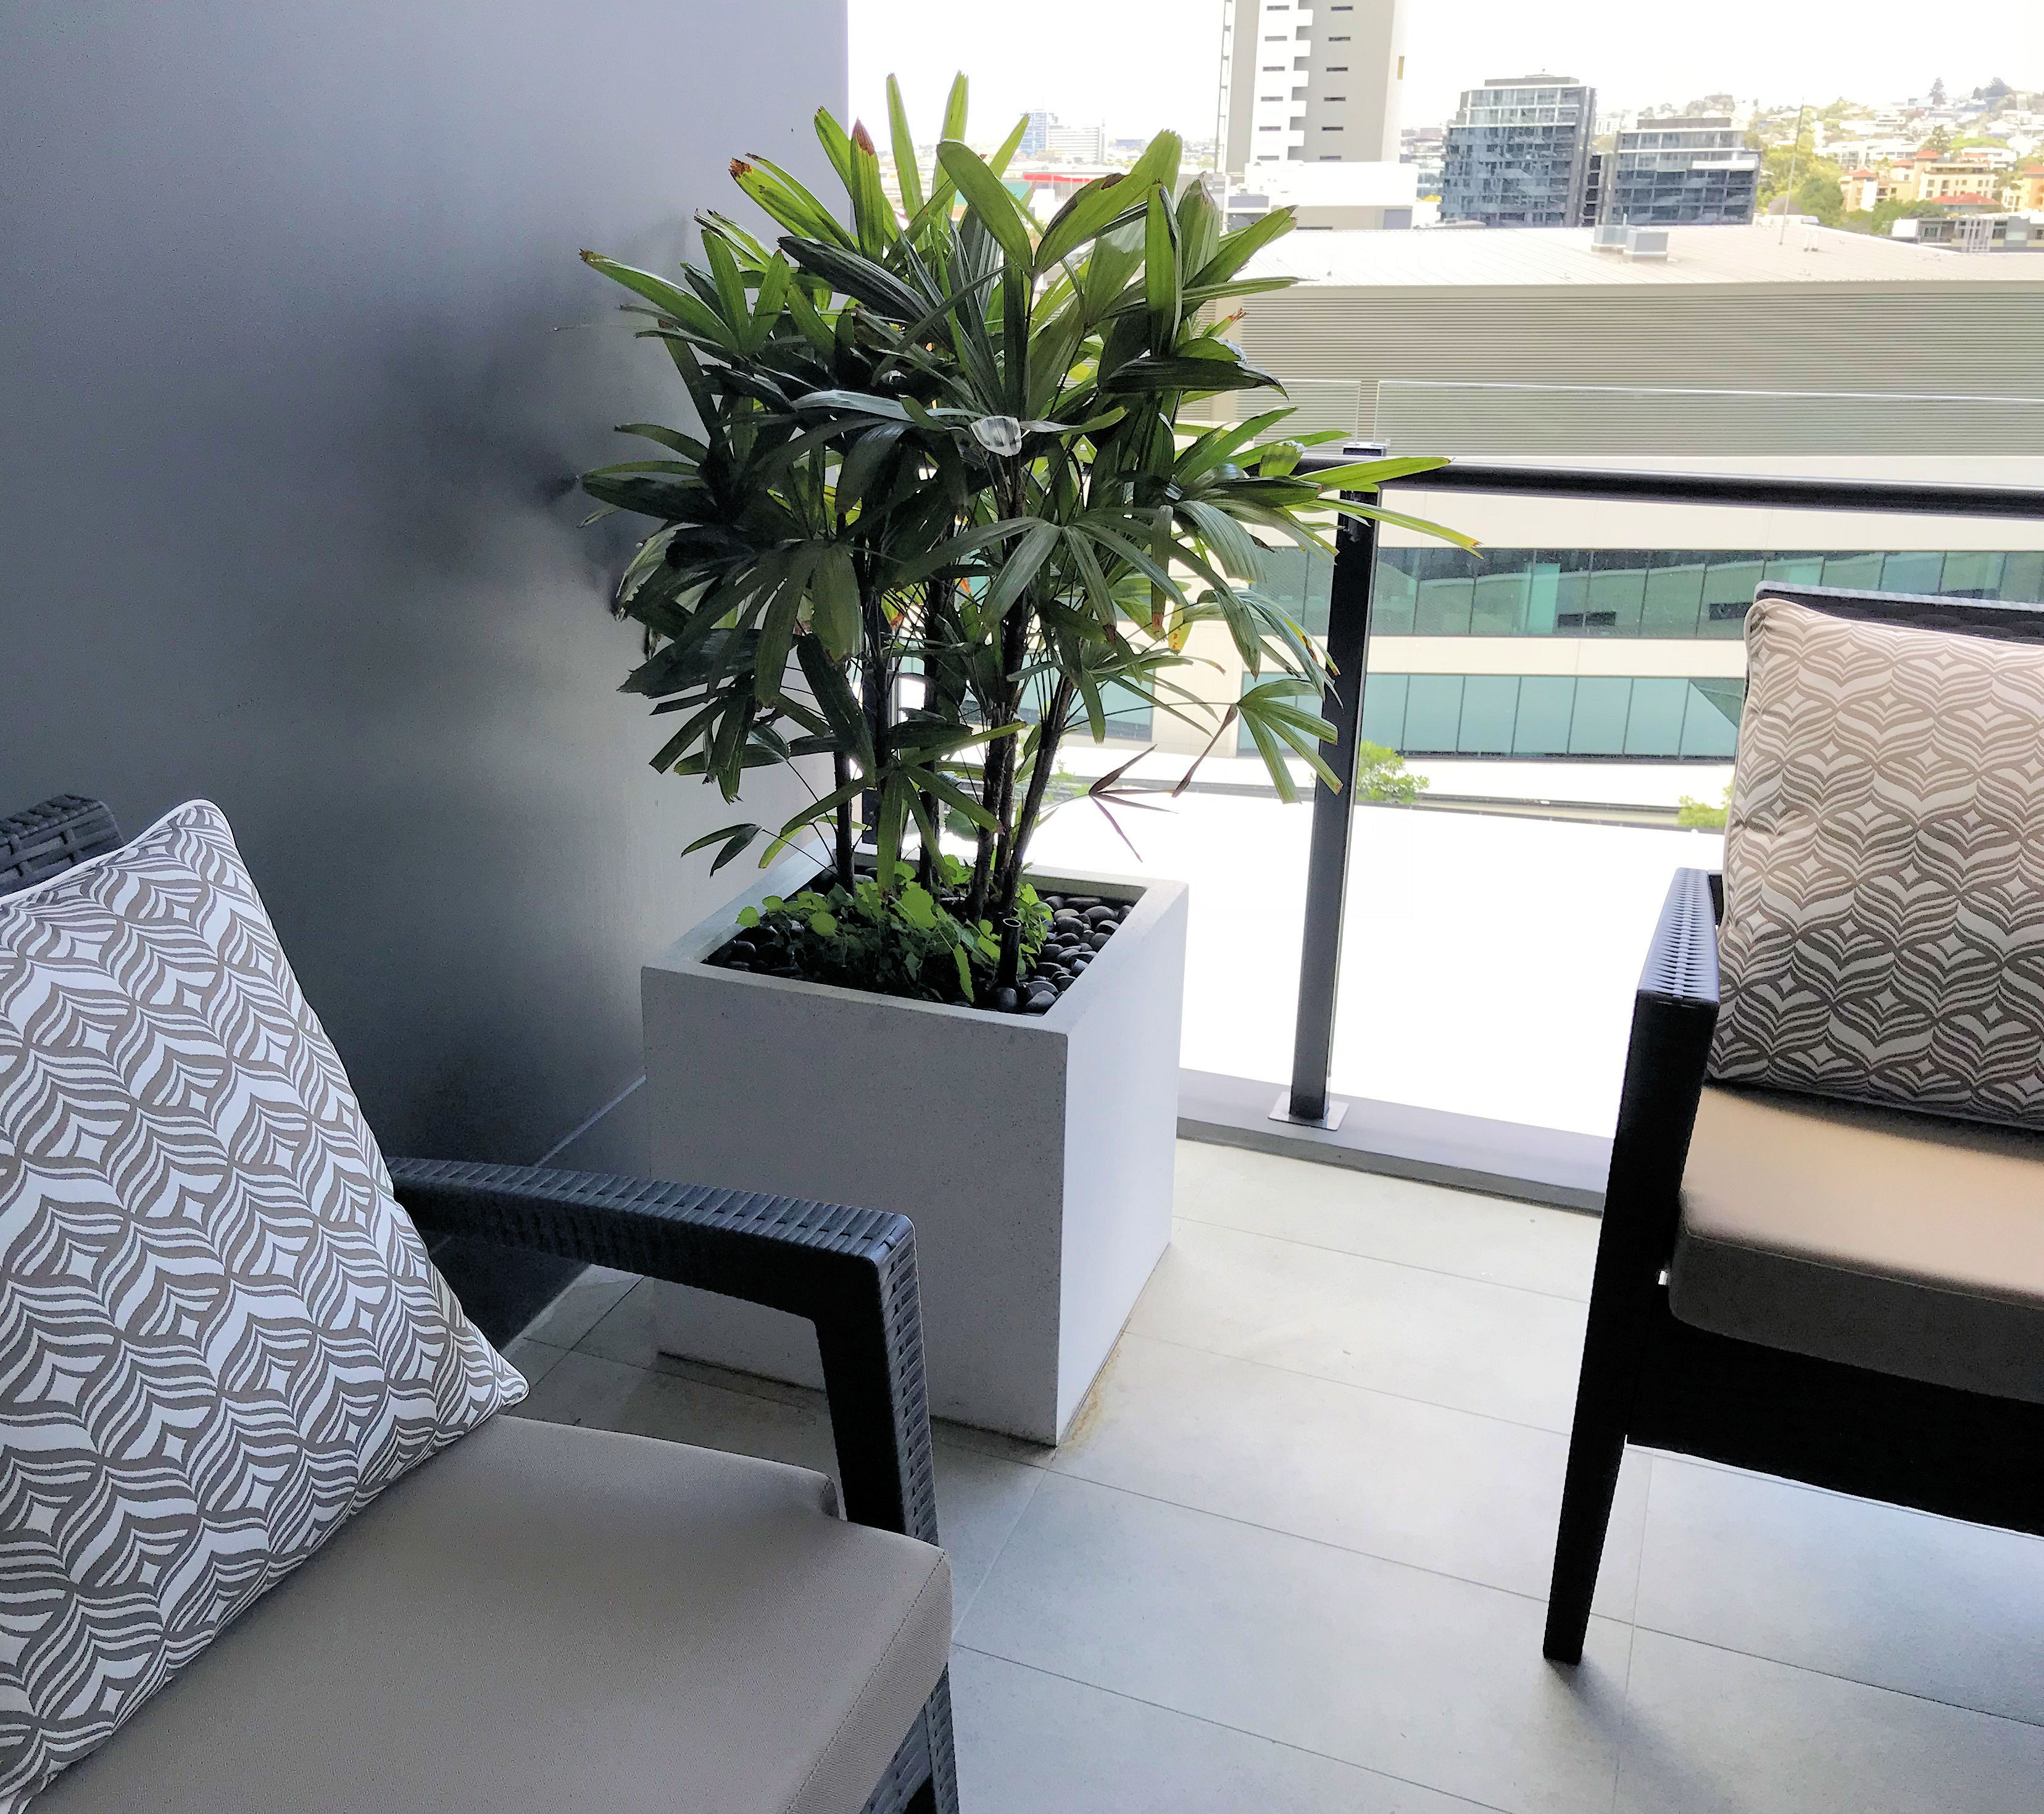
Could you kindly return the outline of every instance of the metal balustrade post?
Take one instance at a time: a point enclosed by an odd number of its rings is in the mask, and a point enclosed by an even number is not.
[[[1379,527],[1374,520],[1343,517],[1337,536],[1337,556],[1331,577],[1327,647],[1335,675],[1320,710],[1336,731],[1333,740],[1322,746],[1323,757],[1341,783],[1338,789],[1318,779],[1315,786],[1292,1076],[1289,1088],[1272,1110],[1271,1119],[1331,1129],[1339,1125],[1343,1107],[1330,1104],[1327,1093],[1350,851],[1354,787],[1377,567]],[[1381,447],[1352,445],[1342,451],[1345,459],[1381,457]]]

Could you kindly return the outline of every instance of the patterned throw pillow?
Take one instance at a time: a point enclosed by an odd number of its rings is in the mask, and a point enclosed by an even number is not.
[[[1725,848],[1720,1009],[1712,1059],[1712,1074],[1727,1081],[1824,1094],[1947,1115],[2044,1129],[2044,645],[1838,617],[1780,599],[1762,599],[1747,617],[1748,685]]]
[[[336,1053],[302,995],[220,811],[194,802],[118,850],[0,902],[0,1814],[12,1814],[63,1767],[95,1748],[225,1627],[394,1479],[524,1394],[523,1383],[464,1317],[400,1206]]]

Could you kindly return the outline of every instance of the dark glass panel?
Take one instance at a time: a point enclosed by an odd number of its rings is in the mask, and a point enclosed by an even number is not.
[[[1763,577],[1764,561],[1759,555],[1742,551],[1713,551],[1707,556],[1703,597],[1704,612],[1699,630],[1703,636],[1738,638],[1742,635],[1744,616]]]
[[[1884,555],[1876,553],[1835,553],[1824,557],[1823,583],[1825,586],[1870,591],[1881,589]]]
[[[1417,591],[1412,558],[1419,550],[1405,549],[1381,550],[1377,571],[1372,620],[1373,634],[1381,635],[1410,635],[1412,632]]]
[[[1673,757],[1680,754],[1689,683],[1681,678],[1643,677],[1633,680],[1623,752],[1628,756],[1646,757]]]
[[[1616,755],[1623,754],[1632,682],[1624,678],[1581,677],[1577,680],[1575,707],[1571,727],[1569,754],[1577,755]]]
[[[1458,747],[1460,753],[1469,754],[1501,755],[1512,754],[1514,746],[1514,729],[1521,682],[1518,677],[1485,676],[1466,677],[1464,685]]]
[[[1404,748],[1411,752],[1441,754],[1454,754],[1458,748],[1463,682],[1462,676],[1416,675],[1408,677]]]
[[[1413,634],[1422,635],[1467,635],[1473,593],[1475,562],[1472,556],[1461,549],[1453,547],[1419,550],[1418,595]]]
[[[1772,557],[1766,562],[1764,577],[1767,582],[1788,585],[1818,585],[1823,583],[1824,558],[1819,554],[1781,554]]]
[[[1881,590],[1923,594],[1936,593],[1942,582],[1945,557],[1939,552],[1889,553],[1884,564]]]
[[[1636,637],[1639,634],[1646,578],[1643,554],[1630,550],[1600,550],[1596,552],[1585,606],[1585,627],[1595,635]]]
[[[2044,550],[2010,553],[2005,558],[2001,596],[2004,601],[2035,603],[2044,602]]]
[[[1560,566],[1543,550],[1531,563],[1527,574],[1527,628],[1530,635],[1552,634],[1556,627]]]
[[[1526,634],[1527,589],[1533,557],[1530,550],[1492,550],[1476,571],[1470,634],[1478,635],[1516,635]]]
[[[1993,600],[2000,598],[2004,557],[1997,552],[1954,552],[1946,554],[1939,590],[1946,595]]]
[[[1729,681],[1688,682],[1680,753],[1685,757],[1731,759],[1735,751],[1739,698],[1742,696],[1742,683]],[[1735,696],[1726,689],[1741,689]]]
[[[1577,683],[1573,677],[1541,676],[1521,678],[1513,746],[1516,754],[1527,755],[1563,755],[1568,752]]]
[[[1404,750],[1408,676],[1396,673],[1369,675],[1365,686],[1360,735],[1361,740],[1395,750]]]
[[[1642,636],[1692,639],[1697,635],[1706,567],[1704,554],[1694,550],[1667,550],[1654,554],[1646,574],[1641,620]]]

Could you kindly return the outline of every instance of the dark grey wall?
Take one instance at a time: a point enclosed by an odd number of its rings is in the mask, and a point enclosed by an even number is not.
[[[12,0],[0,20],[0,812],[67,789],[106,798],[130,832],[194,795],[225,807],[301,976],[390,1150],[510,1159],[536,1157],[639,1072],[637,965],[729,890],[678,851],[732,814],[705,790],[650,774],[656,727],[613,691],[636,646],[604,604],[624,539],[611,524],[586,531],[563,475],[625,453],[612,423],[682,418],[670,368],[611,310],[620,294],[578,263],[582,245],[647,263],[674,255],[699,205],[743,213],[724,165],[752,148],[818,176],[809,113],[846,94],[844,0]]]

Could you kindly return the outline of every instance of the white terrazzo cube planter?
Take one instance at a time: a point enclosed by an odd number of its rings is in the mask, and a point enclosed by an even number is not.
[[[1182,883],[1036,874],[1039,890],[1137,903],[1077,983],[1043,1014],[1017,1015],[905,999],[714,967],[705,960],[733,934],[740,908],[805,885],[817,868],[814,858],[783,865],[644,968],[643,1003],[651,1163],[658,1176],[901,1212],[916,1223],[931,1413],[1047,1444],[1065,1433],[1170,1240],[1187,901]],[[656,1314],[655,1337],[663,1352],[798,1383],[821,1383],[810,1325],[793,1317],[679,1287],[667,1287]]]

